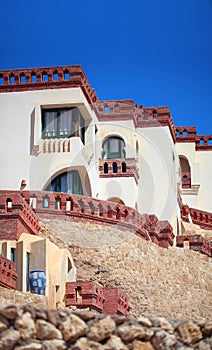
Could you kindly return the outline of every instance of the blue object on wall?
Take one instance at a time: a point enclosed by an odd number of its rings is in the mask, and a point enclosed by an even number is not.
[[[32,293],[41,295],[45,295],[46,283],[46,279],[45,272],[42,270],[32,270],[34,271],[30,271],[30,289]]]

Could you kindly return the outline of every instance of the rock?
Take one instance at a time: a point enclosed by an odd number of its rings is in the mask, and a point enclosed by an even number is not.
[[[46,340],[55,339],[62,339],[62,335],[60,331],[53,325],[49,323],[44,320],[37,320],[36,323],[37,334],[37,338],[42,340],[43,339],[48,339]]]
[[[27,312],[23,314],[16,319],[14,325],[15,329],[19,331],[20,334],[22,339],[25,340],[33,337],[36,333],[36,329],[34,321],[31,316],[31,313]]]
[[[119,325],[124,323],[127,319],[127,317],[125,316],[112,315],[112,319],[115,321],[116,325]]]
[[[174,335],[170,335],[170,334],[163,330],[161,330],[156,333],[152,339],[151,342],[155,350],[173,350],[175,349],[176,339]]]
[[[39,309],[41,310],[35,310],[35,314],[37,315],[35,315],[37,319],[40,319],[47,320],[47,315],[45,310]]]
[[[112,335],[104,346],[104,350],[109,350],[113,349],[118,350],[126,350],[128,349],[125,344],[124,344],[120,338],[114,335]]]
[[[187,345],[196,343],[198,341],[202,339],[202,334],[199,327],[191,321],[187,322],[186,322],[178,326],[176,330],[177,338],[183,343]]]
[[[63,350],[67,349],[67,347],[64,340],[55,339],[53,340],[45,340],[43,343],[43,345],[42,350]]]
[[[109,338],[115,329],[116,327],[116,325],[114,321],[110,316],[107,316],[103,318],[98,322],[93,324],[90,328],[88,332],[87,337],[95,341],[101,341],[107,338]]]
[[[104,346],[98,343],[83,337],[79,339],[78,339],[76,343],[76,344],[71,347],[72,350],[104,350]]]
[[[9,325],[9,321],[4,317],[1,315],[0,316],[0,332],[2,332],[8,329]]]
[[[203,341],[200,341],[195,348],[195,350],[211,350],[211,348],[210,344],[207,343]]]
[[[17,343],[20,338],[20,336],[19,332],[13,329],[10,329],[6,331],[1,333],[0,346],[0,350],[10,350],[14,348],[14,347]]]
[[[168,320],[163,317],[159,317],[159,318],[154,319],[154,326],[157,327],[158,327],[170,333],[173,333],[174,330],[172,326],[168,321]]]
[[[137,321],[142,325],[147,327],[151,327],[152,325],[152,323],[148,318],[141,316],[137,318]]]
[[[73,312],[76,316],[80,317],[82,320],[87,321],[88,321],[94,318],[95,317],[95,313],[93,312],[81,310],[76,310],[78,311]]]
[[[86,333],[88,328],[85,322],[75,315],[70,315],[65,321],[60,323],[59,328],[63,335],[63,337],[65,340],[66,341],[74,341],[80,337],[84,336]]]
[[[47,318],[48,322],[52,323],[53,325],[57,326],[57,316],[56,318],[57,313],[56,310],[47,310],[46,315],[47,313]]]
[[[32,343],[25,345],[17,346],[13,349],[16,350],[43,350],[43,347],[41,343],[37,343],[33,342]]]
[[[143,342],[136,340],[134,341],[133,341],[132,345],[131,350],[154,350],[154,349],[151,343],[149,342]]]
[[[0,314],[4,317],[10,320],[15,320],[20,314],[20,309],[15,305],[9,305],[5,307],[0,309]]]
[[[117,334],[121,337],[121,339],[125,342],[131,341],[137,338],[138,339],[143,339],[145,336],[145,332],[144,328],[140,325],[130,325],[122,324],[124,325],[119,326],[117,330]]]
[[[202,334],[203,332],[204,336],[212,336],[212,320],[208,320],[210,321],[206,321],[202,329]]]

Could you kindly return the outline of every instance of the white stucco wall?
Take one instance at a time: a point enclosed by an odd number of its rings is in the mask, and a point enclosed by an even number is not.
[[[141,148],[139,152],[140,160],[140,176],[138,192],[138,208],[143,213],[153,213],[157,215],[160,220],[171,220],[172,217],[177,215],[178,211],[177,196],[177,184],[179,181],[179,177],[178,168],[179,170],[178,158],[175,149],[168,127],[154,127],[150,128],[138,129],[138,137],[140,140]]]
[[[212,187],[211,183],[212,179],[212,151],[205,151],[207,150],[197,151],[195,149],[195,143],[176,143],[176,149],[179,156],[183,156],[187,158],[191,169],[191,188],[192,189],[182,190],[182,195],[183,203],[187,204],[191,207],[211,212],[212,210],[212,203],[211,199],[212,197]],[[192,188],[194,185],[200,188],[195,192]]]
[[[24,92],[4,93],[0,93],[0,118],[1,122],[0,135],[0,167],[5,170],[0,172],[0,189],[20,189],[21,179],[25,179],[27,183],[27,189],[41,190],[52,175],[61,169],[78,166],[82,167],[91,172],[90,180],[93,193],[96,181],[97,173],[92,165],[95,157],[95,135],[94,126],[97,120],[95,115],[88,104],[80,88],[71,88],[69,89],[41,90]],[[32,147],[41,144],[41,110],[43,106],[52,108],[59,107],[77,106],[81,109],[83,115],[90,123],[85,136],[85,146],[77,136],[70,139],[70,152],[66,152],[62,154],[50,153],[39,153],[36,156]]]

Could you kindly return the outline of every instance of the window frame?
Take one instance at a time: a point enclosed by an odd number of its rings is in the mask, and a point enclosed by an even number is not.
[[[75,107],[60,107],[58,108],[42,108],[41,113],[41,135],[42,139],[54,139],[63,138],[80,137],[83,143],[84,143],[85,139],[85,120],[80,112],[79,108]],[[70,118],[71,131],[66,129],[62,130],[60,126],[62,122],[61,121],[62,112],[66,112],[64,111],[72,111]],[[53,118],[54,122],[56,124],[56,128],[57,129],[48,131],[45,119],[46,117],[46,113],[51,113],[51,112],[56,114]],[[76,110],[78,114],[77,115],[72,112]],[[64,131],[67,130],[66,132]]]
[[[103,143],[102,148],[103,146],[103,154],[102,158],[105,159],[124,159],[126,158],[125,143],[125,142],[122,137],[118,136],[109,136]],[[111,143],[115,140],[119,141],[118,142],[118,151],[116,152],[112,152],[112,147]]]

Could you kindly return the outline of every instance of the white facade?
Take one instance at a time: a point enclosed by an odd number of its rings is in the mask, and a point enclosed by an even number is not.
[[[67,174],[66,185],[84,195],[104,200],[112,200],[136,208],[142,213],[155,214],[161,220],[168,220],[173,227],[175,234],[180,234],[180,220],[179,191],[181,191],[183,203],[202,210],[212,211],[212,203],[210,199],[212,194],[211,177],[212,151],[195,151],[195,142],[186,143],[176,142],[169,126],[159,123],[153,126],[139,127],[131,117],[126,117],[125,112],[120,109],[119,113],[112,115],[105,110],[105,118],[100,118],[86,96],[81,86],[49,87],[49,85],[33,88],[29,83],[24,90],[19,82],[13,91],[0,90],[0,118],[1,122],[0,135],[0,189],[5,190],[17,190],[22,189],[25,182],[24,189],[31,190],[45,190],[50,188],[60,188],[63,192],[63,173]],[[55,130],[47,130],[45,119],[53,110],[56,116],[59,110],[78,108],[85,124],[85,131],[84,140],[75,133],[71,137],[55,136],[59,132],[64,133],[64,129],[58,130],[58,123]],[[179,156],[185,157],[188,161],[191,169],[191,188],[182,189]],[[72,184],[79,174],[81,185]],[[98,170],[102,159],[103,170]],[[126,109],[132,108],[128,101]],[[48,132],[55,137],[48,137]],[[76,119],[72,116],[71,123]],[[59,119],[54,117],[57,124]],[[120,107],[124,106],[123,100]],[[144,108],[141,113],[146,113]],[[123,167],[120,174],[120,167]]]

